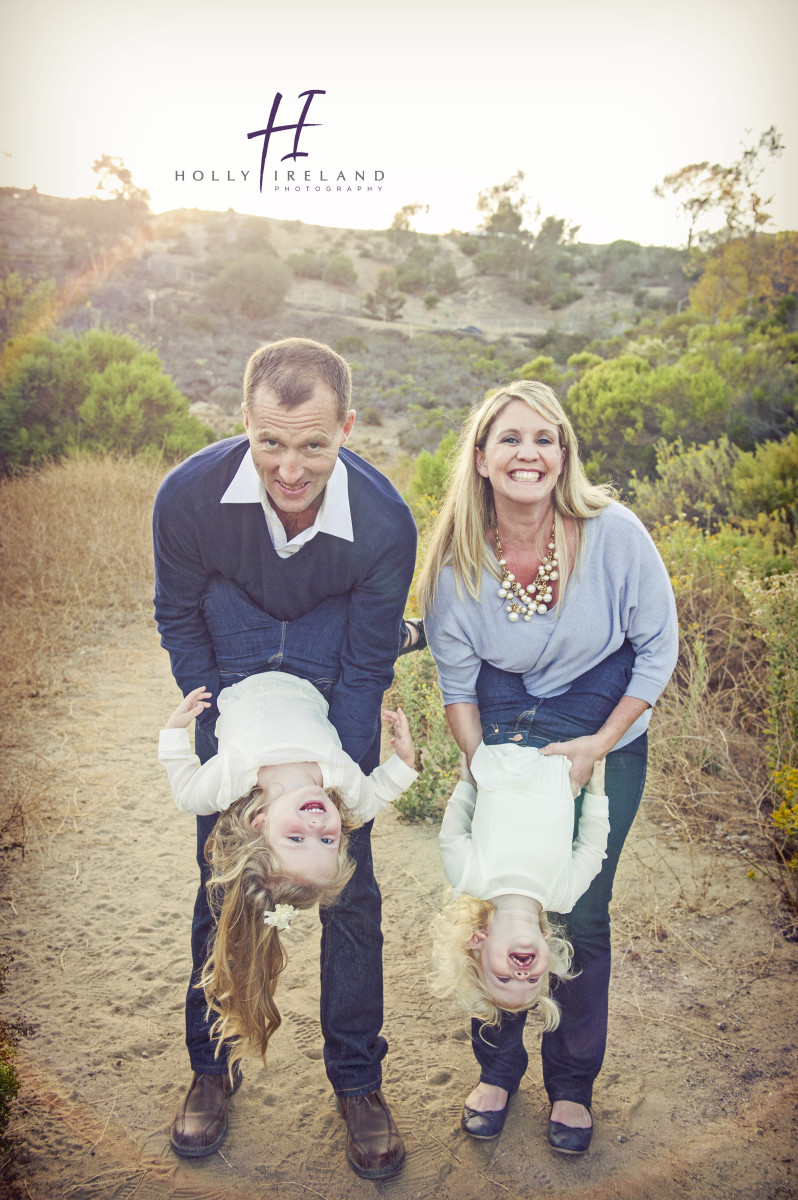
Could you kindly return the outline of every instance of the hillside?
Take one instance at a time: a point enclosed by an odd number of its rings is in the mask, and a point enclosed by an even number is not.
[[[159,353],[165,367],[200,417],[221,433],[237,418],[242,368],[253,347],[279,335],[313,336],[338,346],[356,368],[356,406],[375,423],[388,418],[401,431],[407,406],[460,410],[542,348],[560,363],[595,338],[613,336],[648,312],[675,308],[688,292],[678,251],[616,243],[608,247],[561,245],[547,259],[537,278],[518,278],[500,259],[507,254],[507,242],[454,233],[443,236],[338,229],[224,213],[179,210],[153,217],[142,224],[125,211],[123,201],[68,200],[4,188],[0,192],[0,275],[15,271],[32,280],[54,278],[60,287],[59,326],[74,332],[98,326],[129,334]],[[284,300],[271,317],[254,319],[212,299],[208,287],[232,262],[263,253],[293,270]],[[399,320],[378,320],[365,314],[364,297],[379,290],[381,272],[394,272],[405,300]],[[405,429],[404,448],[411,452],[436,445],[442,429],[434,423],[428,434]],[[417,377],[420,360],[427,364],[423,382]],[[486,246],[497,261],[492,268]]]

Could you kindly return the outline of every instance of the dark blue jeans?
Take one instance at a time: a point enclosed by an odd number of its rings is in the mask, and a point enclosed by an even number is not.
[[[606,858],[601,871],[567,916],[551,915],[564,926],[573,945],[575,978],[558,985],[554,993],[563,1013],[558,1029],[542,1035],[543,1080],[550,1101],[567,1100],[591,1106],[593,1084],[602,1066],[606,1042],[611,953],[609,906],[618,859],[642,798],[647,762],[647,738],[645,733],[622,749],[611,752],[606,759],[606,788],[609,801],[610,827]],[[564,741],[596,732],[625,690],[634,657],[628,644],[576,681],[564,696],[551,700],[530,697],[520,678],[484,664],[478,686],[485,744],[511,742],[540,748],[553,741]],[[528,1066],[528,1056],[522,1040],[527,1013],[506,1014],[498,1028],[472,1021],[472,1042],[482,1081],[515,1093]],[[581,810],[580,798],[576,799],[575,832]]]
[[[387,1051],[387,1043],[380,1033],[383,1016],[381,897],[373,872],[369,822],[350,834],[349,852],[356,864],[355,873],[336,903],[321,911],[321,1018],[327,1074],[336,1093],[359,1095],[375,1090],[381,1083],[381,1062]],[[291,622],[279,622],[257,607],[237,585],[225,579],[214,579],[203,596],[202,611],[213,642],[223,687],[263,670],[282,670],[308,679],[328,698],[340,671],[339,657],[348,619],[348,597],[332,597],[301,618]],[[193,974],[186,1001],[186,1039],[193,1071],[219,1074],[227,1069],[224,1047],[215,1058],[203,992],[196,986],[205,961],[213,923],[205,886],[210,873],[203,849],[218,817],[197,816],[197,859],[201,874],[192,927]],[[215,716],[197,724],[195,750],[203,762],[216,753]],[[367,774],[379,763],[379,735],[360,764]]]

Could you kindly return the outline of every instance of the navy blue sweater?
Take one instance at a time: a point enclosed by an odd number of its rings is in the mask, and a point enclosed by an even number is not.
[[[290,620],[306,614],[329,596],[346,593],[350,596],[348,637],[341,649],[341,675],[330,700],[330,718],[350,756],[360,763],[378,733],[382,695],[392,680],[402,615],[414,568],[417,531],[408,507],[387,479],[361,458],[344,448],[338,452],[347,470],[354,542],[319,533],[290,558],[281,559],[274,549],[261,504],[219,503],[250,446],[247,437],[225,439],[201,450],[167,474],[157,493],[153,515],[155,566],[155,615],[163,646],[169,651],[174,677],[184,694],[203,684],[217,696],[220,681],[212,643],[200,609],[200,599],[210,576],[219,575],[237,582],[257,604],[277,620]],[[205,717],[215,721],[215,706]]]

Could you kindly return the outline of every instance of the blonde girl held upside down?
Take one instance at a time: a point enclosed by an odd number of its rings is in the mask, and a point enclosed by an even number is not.
[[[394,754],[367,777],[342,749],[337,733],[327,718],[328,703],[309,681],[279,670],[251,675],[219,694],[218,753],[201,766],[189,745],[188,726],[209,704],[211,694],[201,687],[192,691],[174,711],[159,739],[159,757],[165,766],[177,807],[201,815],[221,812],[204,851],[212,870],[208,885],[216,918],[215,936],[201,982],[210,1009],[217,1014],[213,1029],[217,1055],[222,1043],[228,1042],[231,1073],[244,1054],[254,1050],[264,1058],[269,1040],[281,1021],[274,997],[278,978],[287,963],[280,937],[301,909],[329,904],[342,892],[354,869],[347,853],[347,831],[356,828],[401,794],[415,780],[414,749],[406,716],[401,709],[382,714],[393,730]]]
[[[561,1015],[552,994],[552,980],[569,979],[573,948],[548,921],[547,909],[566,915],[600,870],[609,833],[608,802],[604,790],[604,760],[597,761],[583,799],[577,834],[574,841],[574,799],[569,777],[570,762],[562,756],[543,756],[534,747],[506,744],[477,747],[469,772],[463,758],[463,776],[447,805],[440,836],[444,868],[456,898],[433,924],[434,958],[433,989],[438,996],[454,996],[470,1016],[492,1026],[500,1025],[502,1012],[521,1012],[538,1005],[543,1015],[545,1032],[557,1027]]]

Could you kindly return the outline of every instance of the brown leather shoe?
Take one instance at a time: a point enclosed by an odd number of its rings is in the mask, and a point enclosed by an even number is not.
[[[346,1155],[350,1166],[357,1175],[369,1179],[383,1179],[398,1173],[405,1159],[405,1147],[381,1090],[377,1090],[366,1095],[350,1097],[338,1095],[337,1100],[340,1113],[347,1123],[347,1136]]]
[[[232,1084],[227,1073],[217,1074],[194,1073],[190,1087],[177,1113],[170,1132],[170,1142],[173,1149],[178,1155],[185,1157],[200,1157],[212,1154],[220,1147],[228,1131],[228,1100],[237,1090],[243,1075],[237,1071]]]

